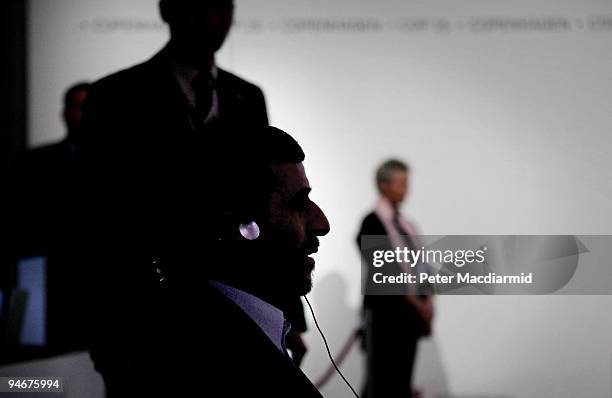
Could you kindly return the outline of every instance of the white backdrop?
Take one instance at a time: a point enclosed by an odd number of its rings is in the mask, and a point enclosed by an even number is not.
[[[426,234],[603,234],[612,232],[612,139],[608,136],[612,123],[612,2],[601,0],[512,0],[506,1],[458,0],[334,0],[236,0],[237,24],[217,58],[220,65],[260,85],[265,91],[272,124],[291,132],[305,148],[307,172],[314,188],[313,195],[330,218],[332,233],[321,242],[312,301],[332,346],[338,349],[358,321],[360,264],[354,242],[360,219],[375,201],[373,170],[385,158],[397,155],[413,165],[412,195],[405,209]],[[422,346],[416,380],[430,398],[440,394],[521,397],[609,397],[612,390],[612,298],[567,296],[563,297],[439,297],[434,337]],[[149,58],[164,44],[168,34],[157,13],[156,0],[30,0],[30,102],[30,145],[35,146],[59,139],[63,135],[59,115],[63,90],[76,81],[96,78]],[[305,370],[315,380],[327,366],[322,345],[311,321]],[[362,358],[356,349],[343,367],[354,384],[360,385]],[[337,379],[322,390],[327,397],[350,396]]]

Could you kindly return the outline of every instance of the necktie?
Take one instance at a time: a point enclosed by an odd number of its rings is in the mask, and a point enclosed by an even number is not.
[[[191,84],[195,94],[195,110],[200,122],[204,122],[209,114],[212,106],[213,98],[213,92],[214,88],[212,76],[208,70],[202,70],[194,79]]]
[[[399,211],[395,210],[392,221],[393,225],[397,232],[401,235],[401,239],[406,247],[411,250],[417,250],[417,248],[412,237],[403,227],[399,219]],[[421,262],[418,262],[413,269],[416,274],[423,272],[430,273],[426,265]],[[418,284],[418,293],[422,294],[427,292],[429,289],[429,284]]]
[[[401,236],[401,238],[404,242],[407,247],[412,250],[416,249],[413,241],[409,233],[405,230],[401,224],[399,217],[400,217],[399,211],[395,209],[392,221],[393,225],[396,230]]]

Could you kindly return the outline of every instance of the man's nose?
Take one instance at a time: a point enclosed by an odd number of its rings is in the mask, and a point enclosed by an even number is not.
[[[328,219],[318,205],[314,202],[312,202],[309,210],[308,219],[308,228],[311,233],[317,236],[323,236],[330,232],[330,225]]]

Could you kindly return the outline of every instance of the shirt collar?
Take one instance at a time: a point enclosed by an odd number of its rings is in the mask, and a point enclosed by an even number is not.
[[[285,320],[283,312],[279,309],[265,301],[251,294],[220,282],[209,280],[208,283],[226,297],[232,301],[237,305],[256,323],[279,350],[285,354],[287,353],[285,345],[285,337],[290,329],[290,324]]]
[[[378,201],[375,211],[377,215],[385,221],[392,221],[396,210],[391,203],[387,198],[381,195]]]
[[[191,103],[195,103],[195,93],[193,93],[192,82],[200,72],[200,70],[195,68],[180,61],[172,54],[168,47],[165,47],[164,52],[174,76],[183,92]],[[219,71],[214,59],[213,59],[209,66],[209,71],[212,77],[213,81],[217,79]]]

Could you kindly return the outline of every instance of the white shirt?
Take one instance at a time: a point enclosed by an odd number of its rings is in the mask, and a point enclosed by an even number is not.
[[[393,246],[398,247],[404,246],[404,241],[401,237],[401,233],[396,228],[393,222],[395,210],[390,201],[386,197],[381,196],[374,211],[382,223]],[[401,226],[411,237],[417,235],[417,233],[415,229],[401,213],[399,213],[398,221]]]
[[[383,225],[386,231],[390,241],[393,247],[405,247],[405,242],[400,233],[394,224],[393,219],[395,213],[395,209],[389,200],[383,196],[381,196],[375,209],[374,212],[378,217]],[[412,249],[418,250],[419,243],[417,239],[417,231],[407,219],[400,213],[398,213],[398,221],[401,227],[411,238],[417,247]],[[402,267],[404,271],[412,274],[417,275],[422,272],[426,273],[430,273],[428,266],[422,263],[417,263],[413,268],[402,262]],[[407,290],[411,293],[415,293],[416,286],[410,283]]]
[[[200,70],[194,68],[177,60],[171,53],[170,51],[166,49],[167,58],[174,75],[182,91],[190,106],[195,108],[196,102],[196,94],[193,88],[192,83],[193,81],[200,72]],[[219,118],[219,102],[217,90],[213,84],[211,109],[204,121],[204,124],[207,124],[213,120]],[[218,74],[218,69],[213,60],[210,66],[210,71],[213,81],[216,81]]]

